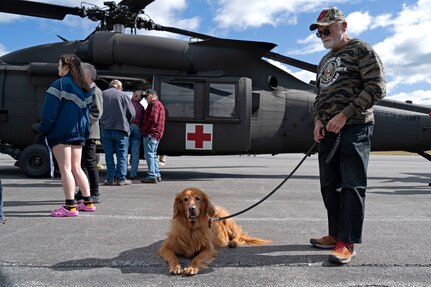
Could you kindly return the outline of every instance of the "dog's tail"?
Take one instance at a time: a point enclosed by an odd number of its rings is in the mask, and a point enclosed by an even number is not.
[[[246,234],[247,233],[242,233],[240,237],[238,239],[238,245],[236,246],[249,245],[263,245],[272,243],[272,241],[255,237],[252,237]]]

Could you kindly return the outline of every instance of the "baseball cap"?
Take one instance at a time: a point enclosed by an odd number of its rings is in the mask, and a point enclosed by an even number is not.
[[[321,11],[321,12],[318,17],[316,22],[312,23],[309,28],[312,31],[318,28],[318,26],[326,26],[330,25],[335,22],[340,21],[345,21],[345,16],[338,8],[334,7],[332,8],[327,8]]]
[[[144,93],[143,95],[146,96],[149,94],[152,94],[157,96],[157,92],[153,89],[147,89]]]

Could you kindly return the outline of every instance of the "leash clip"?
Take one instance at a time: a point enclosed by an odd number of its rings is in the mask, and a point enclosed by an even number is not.
[[[221,219],[219,218],[213,218],[208,216],[208,228],[210,228],[211,230],[212,224],[213,219],[214,220],[218,221]]]

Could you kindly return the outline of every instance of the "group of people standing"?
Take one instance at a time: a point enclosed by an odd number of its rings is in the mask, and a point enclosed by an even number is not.
[[[61,55],[58,65],[58,74],[60,78],[54,81],[45,94],[45,100],[39,130],[45,141],[49,150],[53,153],[58,165],[61,175],[61,180],[65,197],[65,204],[51,212],[52,217],[73,217],[78,215],[79,211],[92,212],[96,210],[94,203],[99,202],[99,172],[97,167],[96,146],[96,141],[100,139],[105,153],[107,173],[104,185],[117,185],[122,186],[131,184],[131,180],[126,178],[128,166],[127,162],[129,147],[129,136],[131,140],[131,179],[136,178],[139,160],[140,141],[136,143],[136,138],[144,137],[145,157],[148,167],[148,176],[140,181],[147,183],[156,183],[162,180],[157,161],[157,149],[164,132],[165,110],[163,105],[158,99],[156,91],[152,89],[135,91],[131,100],[122,89],[122,83],[118,80],[112,80],[108,88],[102,92],[94,82],[97,76],[96,69],[90,63],[82,63],[76,55],[70,54]],[[145,110],[140,102],[143,95],[149,104]],[[76,184],[80,190],[75,193]]]
[[[108,89],[103,92],[104,100],[104,110],[109,110],[112,114],[104,114],[100,120],[101,140],[105,153],[105,157],[107,168],[107,175],[104,185],[130,185],[133,179],[138,179],[138,168],[140,156],[141,141],[144,145],[144,156],[146,160],[148,169],[147,176],[140,182],[147,183],[156,183],[161,181],[161,176],[158,165],[157,156],[157,149],[164,132],[165,116],[165,110],[163,104],[159,101],[158,96],[156,91],[152,89],[134,91],[131,100],[122,90],[122,83],[117,80],[113,80]],[[129,147],[131,156],[130,161],[131,166],[129,175],[127,175],[127,162]],[[148,106],[145,109],[141,102],[144,96]],[[114,154],[116,155],[117,162],[115,165]]]

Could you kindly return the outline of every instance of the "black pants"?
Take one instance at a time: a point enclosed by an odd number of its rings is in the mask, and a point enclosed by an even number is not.
[[[97,167],[96,146],[96,141],[92,139],[86,139],[84,147],[83,145],[82,153],[81,166],[83,170],[86,174],[89,181],[90,187],[90,192],[91,196],[99,196],[99,172]]]
[[[365,195],[367,183],[367,169],[371,144],[370,140],[373,132],[373,124],[358,124],[344,127],[341,132],[341,140],[338,148],[332,159],[326,164],[325,160],[333,148],[337,135],[329,132],[319,144],[319,164],[321,191],[323,199],[327,212],[329,231],[329,235],[333,236],[342,241],[352,243],[361,243],[365,208]]]

